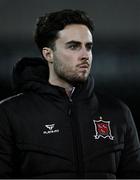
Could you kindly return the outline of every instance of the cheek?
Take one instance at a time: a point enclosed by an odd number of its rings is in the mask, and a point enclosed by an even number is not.
[[[93,58],[92,57],[92,53],[89,57],[89,59],[90,67],[92,64]]]
[[[74,54],[70,53],[65,53],[67,52],[64,53],[61,55],[61,59],[65,65],[66,65],[70,67],[74,67],[76,65],[77,61],[77,56],[73,53]]]
[[[89,58],[92,63],[92,56],[93,58],[92,53],[92,51],[89,55]]]
[[[63,58],[68,59],[73,59],[76,55],[73,53],[72,52],[70,53],[66,51],[65,50],[62,54]]]

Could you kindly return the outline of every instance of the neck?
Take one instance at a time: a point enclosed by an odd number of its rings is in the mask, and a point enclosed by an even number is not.
[[[61,79],[55,78],[53,77],[52,79],[50,75],[49,79],[49,83],[53,85],[61,87],[65,89],[67,95],[70,97],[74,91],[75,87],[72,86],[72,85],[65,81]]]
[[[54,71],[54,69],[51,65],[50,63],[49,65],[49,73],[50,71],[49,76],[49,82],[50,84],[64,88],[66,93],[68,96],[69,97],[71,97],[72,94],[75,88],[74,89],[73,85],[64,80],[57,75],[56,74]]]

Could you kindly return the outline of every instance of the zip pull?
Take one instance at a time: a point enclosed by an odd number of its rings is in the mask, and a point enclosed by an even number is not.
[[[72,87],[72,89],[68,95],[69,101],[72,102],[72,96],[75,90],[75,87]]]

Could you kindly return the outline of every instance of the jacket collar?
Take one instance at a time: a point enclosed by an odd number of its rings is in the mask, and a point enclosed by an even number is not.
[[[33,91],[35,92],[43,95],[48,94],[52,95],[55,97],[65,99],[63,98],[67,96],[65,90],[66,89],[56,86],[48,84],[49,70],[48,66],[47,61],[46,61],[40,58],[22,58],[21,60],[17,62],[13,70],[13,80],[15,91],[19,93],[19,92],[28,91]],[[75,99],[81,100],[89,98],[92,96],[94,88],[94,81],[92,75],[89,75],[89,76],[88,80],[83,83],[77,85],[72,95],[72,98]]]

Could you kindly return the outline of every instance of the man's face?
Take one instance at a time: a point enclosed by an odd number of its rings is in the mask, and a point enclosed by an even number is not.
[[[58,79],[62,80],[69,83],[74,83],[83,82],[87,79],[90,72],[92,60],[92,46],[93,44],[92,39],[92,35],[87,26],[83,25],[72,24],[65,27],[63,30],[59,31],[58,38],[55,43],[55,49],[53,52],[53,64],[54,72]]]

